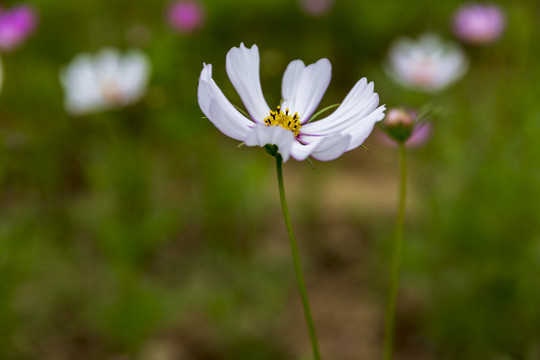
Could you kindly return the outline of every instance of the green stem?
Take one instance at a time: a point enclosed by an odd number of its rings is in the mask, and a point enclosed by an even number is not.
[[[304,280],[297,246],[288,209],[285,193],[282,172],[282,158],[280,154],[276,154],[276,160],[277,172],[281,204],[282,209],[290,241],[291,250],[299,289],[305,316],[315,360],[321,360],[321,359],[315,327],[312,317],[306,288]]]
[[[391,360],[393,357],[393,351],[395,320],[395,314],[400,275],[401,257],[403,240],[405,211],[406,189],[407,166],[406,155],[406,149],[404,143],[400,141],[399,145],[400,163],[400,176],[399,193],[398,210],[393,248],[393,253],[391,265],[391,269],[389,283],[389,292],[386,309],[383,357],[384,360]]]

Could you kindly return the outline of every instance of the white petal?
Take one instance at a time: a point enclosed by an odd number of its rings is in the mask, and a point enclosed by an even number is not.
[[[226,98],[212,78],[212,65],[204,65],[199,81],[198,94],[198,100],[200,107],[203,112],[216,127],[222,132],[228,136],[241,141],[244,141],[249,130],[254,124],[240,113]]]
[[[386,109],[385,105],[379,107],[374,111],[370,114],[359,121],[352,127],[347,130],[347,134],[351,135],[351,140],[348,146],[346,152],[354,149],[361,145],[367,138],[371,133],[374,127],[377,122],[382,120],[385,116],[384,112]]]
[[[98,86],[103,86],[109,83],[113,79],[115,79],[120,62],[120,54],[118,50],[114,48],[104,48],[97,54],[93,62],[94,75],[96,80],[97,80]]]
[[[107,104],[103,98],[102,94],[96,83],[95,74],[93,67],[93,63],[91,55],[87,54],[80,54],[66,67],[60,71],[60,80],[64,88],[64,104],[67,111],[74,115],[80,115],[98,111],[107,107]]]
[[[298,112],[302,123],[307,122],[319,104],[329,84],[331,77],[331,65],[328,59],[320,59],[319,61],[306,67],[302,61],[296,60],[290,63],[284,74],[282,85],[282,94],[283,98],[282,109],[289,108],[293,113]]]
[[[278,150],[282,157],[285,163],[289,158],[292,146],[295,141],[293,132],[285,129],[279,126],[267,126],[263,124],[256,124],[248,134],[244,144],[251,146],[259,146],[263,147],[269,144],[278,146]]]
[[[259,54],[257,45],[253,45],[251,49],[246,48],[242,42],[239,48],[233,47],[228,53],[226,57],[226,70],[231,81],[243,102],[248,112],[254,121],[260,123],[269,115],[270,110],[263,96],[260,80],[259,71]]]
[[[291,150],[291,156],[297,160],[302,161],[309,157],[313,151],[314,151],[321,141],[325,139],[324,137],[318,137],[313,139],[307,144],[302,144],[298,141],[294,141]]]
[[[295,60],[290,62],[285,71],[282,82],[282,95],[284,102],[290,100],[296,92],[297,87],[300,81],[300,79],[305,68],[305,64],[300,60]]]
[[[145,92],[150,76],[150,62],[147,56],[139,50],[132,50],[124,56],[121,60],[116,78],[118,79],[118,84],[122,90],[122,94],[125,99],[126,103],[131,103],[137,101]]]
[[[356,84],[346,97],[340,106],[332,114],[325,118],[302,126],[301,133],[304,134],[317,136],[334,134],[345,131],[349,128],[353,126],[376,109],[379,103],[378,95],[374,91],[374,86],[372,82],[368,84],[366,78],[361,78]]]
[[[328,161],[333,160],[341,156],[348,149],[351,138],[348,134],[339,134],[324,138],[311,155],[314,158],[320,161]]]

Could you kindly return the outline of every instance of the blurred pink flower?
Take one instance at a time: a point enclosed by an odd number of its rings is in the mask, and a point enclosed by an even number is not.
[[[464,41],[473,44],[488,44],[494,42],[501,34],[505,27],[506,23],[505,15],[498,6],[491,4],[476,4],[472,3],[461,6],[454,14],[453,28],[456,35]]]
[[[20,5],[8,10],[0,8],[0,50],[12,50],[26,40],[26,39],[34,30],[37,24],[37,15],[35,11],[31,6],[25,5]]]
[[[183,33],[191,33],[200,29],[204,23],[205,19],[205,12],[202,4],[197,1],[191,1],[178,1],[173,3],[169,6],[167,15],[169,24],[177,31]]]
[[[318,16],[323,15],[329,11],[332,7],[334,3],[334,0],[300,0],[299,2],[302,10],[306,13],[310,15]]]

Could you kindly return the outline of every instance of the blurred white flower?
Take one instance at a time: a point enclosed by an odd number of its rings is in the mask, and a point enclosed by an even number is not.
[[[443,43],[439,37],[429,34],[425,34],[416,41],[404,38],[396,41],[391,47],[389,53],[388,73],[395,80],[404,86],[428,92],[432,92],[441,90],[457,80],[464,74],[468,66],[468,62],[462,50],[456,45],[452,43]]]
[[[104,48],[95,55],[84,53],[77,56],[64,68],[60,72],[60,80],[64,88],[65,93],[64,104],[67,111],[74,115],[82,115],[125,106],[138,101],[146,91],[150,73],[150,65],[149,60],[145,54],[138,50],[131,50],[123,55],[115,48]]]
[[[202,111],[221,132],[250,146],[276,145],[284,161],[287,161],[290,155],[300,162],[310,156],[318,160],[325,161],[336,159],[344,153],[359,147],[371,132],[376,122],[383,119],[385,106],[379,106],[379,96],[374,91],[374,83],[368,83],[365,78],[358,81],[339,107],[327,117],[317,121],[310,121],[329,84],[331,76],[331,65],[327,58],[307,66],[300,60],[294,60],[288,66],[283,76],[282,89],[283,103],[273,112],[268,106],[262,92],[259,74],[259,53],[256,45],[249,49],[242,43],[239,48],[234,47],[228,53],[226,59],[226,67],[228,75],[249,113],[249,117],[245,116],[232,105],[221,91],[212,78],[212,65],[204,65],[199,81],[198,100]]]

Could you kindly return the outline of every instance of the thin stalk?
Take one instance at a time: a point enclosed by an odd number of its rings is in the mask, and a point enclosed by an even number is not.
[[[295,238],[289,213],[285,194],[282,171],[282,158],[280,154],[276,154],[276,159],[277,173],[279,188],[282,209],[290,241],[291,250],[299,289],[307,325],[315,360],[321,360],[321,357],[319,349],[317,336],[310,308],[309,301],[301,267],[298,249]]]
[[[400,274],[401,260],[403,240],[405,209],[407,168],[406,149],[404,143],[400,141],[399,145],[400,165],[400,177],[399,192],[398,209],[393,247],[393,253],[391,263],[391,269],[389,283],[389,291],[386,309],[383,355],[383,360],[391,360],[393,357],[393,352],[395,321],[395,314]]]

